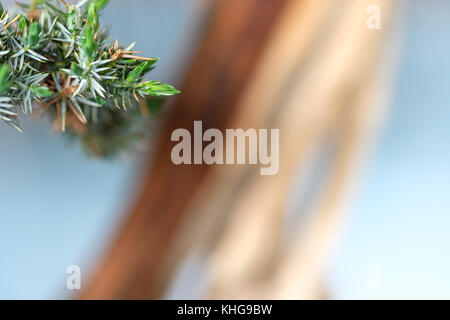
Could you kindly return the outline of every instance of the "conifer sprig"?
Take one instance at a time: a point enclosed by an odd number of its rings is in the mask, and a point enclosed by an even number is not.
[[[30,114],[36,109],[40,109],[38,115],[48,113],[61,129],[80,139],[91,152],[103,156],[111,155],[133,144],[137,139],[145,134],[146,121],[141,113],[146,114],[166,97],[180,92],[172,86],[158,81],[144,81],[143,76],[153,69],[158,59],[136,56],[139,52],[133,51],[134,43],[126,47],[119,46],[118,42],[111,41],[106,32],[100,25],[98,12],[104,8],[109,0],[82,0],[75,4],[69,4],[63,0],[34,0],[30,5],[20,4],[23,13],[17,15],[4,11],[0,3],[0,119],[21,131],[18,119],[19,113]]]

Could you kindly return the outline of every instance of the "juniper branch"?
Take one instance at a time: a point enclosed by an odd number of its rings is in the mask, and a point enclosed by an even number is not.
[[[137,51],[133,51],[134,43],[126,47],[119,46],[118,42],[111,41],[106,31],[100,27],[98,12],[102,10],[109,0],[82,0],[72,6],[61,0],[34,0],[31,5],[20,4],[23,13],[17,15],[4,11],[0,3],[0,119],[21,131],[18,119],[19,113],[31,114],[37,106],[40,114],[47,111],[53,120],[57,120],[62,131],[68,131],[73,135],[79,137],[92,152],[102,155],[112,154],[127,145],[126,141],[142,136],[143,122],[136,106],[151,97],[150,106],[160,102],[161,98],[179,93],[173,86],[157,81],[145,81],[142,77],[154,68],[158,58],[147,58],[136,56]]]

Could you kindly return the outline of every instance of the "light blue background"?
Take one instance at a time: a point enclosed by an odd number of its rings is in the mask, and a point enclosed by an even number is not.
[[[350,223],[344,232],[345,236],[329,275],[330,290],[333,297],[346,298],[445,298],[450,299],[450,279],[447,274],[450,269],[450,75],[450,2],[443,0],[425,1],[415,0],[407,2],[404,50],[389,119],[361,192],[351,216]],[[366,285],[377,276],[374,270],[368,270],[372,265],[378,272],[378,287],[370,288]]]

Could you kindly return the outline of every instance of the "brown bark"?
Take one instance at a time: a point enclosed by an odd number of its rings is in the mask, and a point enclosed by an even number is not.
[[[237,102],[242,95],[251,76],[279,13],[288,0],[249,0],[241,1],[219,0],[214,8],[210,20],[210,24],[185,79],[181,94],[174,103],[162,127],[158,143],[152,158],[148,160],[148,171],[143,177],[142,185],[134,204],[129,211],[125,222],[119,231],[104,260],[96,271],[88,287],[81,297],[85,299],[145,299],[160,298],[169,280],[170,271],[166,270],[174,239],[186,220],[187,208],[208,172],[208,167],[203,165],[175,166],[172,162],[170,156],[173,145],[170,140],[171,133],[178,128],[185,128],[192,131],[193,120],[202,120],[204,131],[208,128],[225,128],[236,111]]]

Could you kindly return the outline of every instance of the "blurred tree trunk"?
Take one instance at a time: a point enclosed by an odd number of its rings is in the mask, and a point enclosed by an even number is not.
[[[210,278],[207,296],[213,298],[323,298],[322,277],[341,222],[345,220],[343,204],[361,156],[367,148],[380,120],[383,109],[379,94],[387,92],[386,69],[393,66],[384,62],[384,51],[392,26],[393,0],[382,1],[379,5],[382,15],[382,30],[367,29],[367,8],[373,4],[371,0],[220,0],[214,6],[209,26],[182,88],[183,92],[172,108],[163,127],[158,147],[149,163],[140,192],[107,256],[96,272],[82,298],[160,298],[180,261],[194,245],[208,250],[207,265]],[[170,157],[171,151],[170,134],[177,128],[192,129],[194,120],[203,120],[203,128],[280,128],[280,172],[274,176],[260,176],[258,166],[173,166]],[[290,224],[291,233],[285,231],[288,198],[298,173],[306,196],[301,199],[300,222]],[[308,180],[311,164],[320,163],[325,159],[324,165],[319,168],[323,174],[312,181]]]
[[[187,209],[194,198],[210,168],[204,165],[180,166],[173,165],[170,157],[172,145],[170,138],[172,131],[178,128],[186,128],[192,130],[194,120],[202,120],[204,129],[213,128],[225,129],[235,113],[238,102],[244,92],[257,64],[271,32],[283,7],[290,0],[250,0],[240,1],[220,0],[215,3],[207,30],[182,87],[182,93],[171,108],[152,158],[148,162],[148,171],[143,176],[142,186],[139,193],[106,257],[95,272],[91,281],[81,297],[85,299],[143,299],[160,298],[166,287],[173,270],[184,254],[185,250],[175,250],[175,241],[179,232],[190,218]]]
[[[366,23],[369,17],[367,10],[373,3],[369,0],[307,0],[290,2],[285,8],[262,57],[254,77],[240,103],[230,128],[280,128],[280,171],[275,176],[260,176],[257,167],[245,166],[230,168],[215,166],[198,198],[207,200],[192,208],[191,216],[197,216],[190,232],[196,234],[204,230],[214,230],[201,241],[211,248],[207,264],[208,275],[210,279],[208,297],[220,299],[238,298],[253,299],[314,299],[323,297],[323,276],[341,225],[345,220],[345,200],[360,165],[360,159],[370,148],[372,137],[378,128],[384,109],[383,96],[389,93],[389,76],[393,66],[387,51],[389,37],[393,32],[392,15],[395,1],[385,1],[378,5],[382,15],[382,29],[370,30]],[[301,200],[297,223],[291,222],[286,215],[289,197],[295,182],[298,173],[304,196]],[[320,174],[311,181],[310,174],[320,163]],[[206,225],[204,221],[214,219]]]

